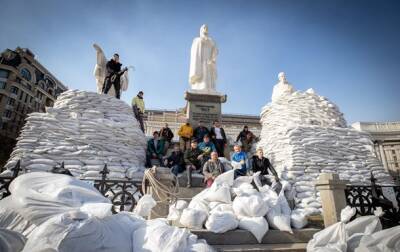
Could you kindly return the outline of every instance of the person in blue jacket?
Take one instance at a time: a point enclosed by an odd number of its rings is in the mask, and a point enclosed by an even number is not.
[[[213,142],[210,141],[210,139],[209,135],[205,135],[203,138],[203,142],[202,142],[198,144],[198,148],[202,151],[201,160],[201,165],[203,166],[210,158],[211,153],[217,150]]]
[[[234,147],[234,152],[231,157],[231,161],[235,162],[239,164],[240,164],[240,169],[235,169],[234,173],[234,177],[235,179],[239,176],[245,176],[247,173],[247,154],[241,150],[241,146],[237,144]],[[236,166],[237,168],[237,165],[233,165],[234,167]]]

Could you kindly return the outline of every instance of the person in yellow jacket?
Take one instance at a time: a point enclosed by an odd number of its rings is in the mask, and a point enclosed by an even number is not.
[[[132,107],[136,118],[140,124],[141,129],[144,133],[145,132],[143,120],[143,116],[145,109],[145,105],[143,97],[144,94],[143,91],[140,91],[132,100]]]
[[[181,126],[178,132],[179,138],[180,149],[183,151],[190,148],[190,142],[193,135],[193,129],[189,122],[189,120],[187,120],[185,124]]]

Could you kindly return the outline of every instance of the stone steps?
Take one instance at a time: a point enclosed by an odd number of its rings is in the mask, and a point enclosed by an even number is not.
[[[271,252],[275,251],[296,252],[304,252],[306,251],[307,243],[296,243],[292,244],[254,244],[232,245],[213,245],[213,248],[217,250],[217,251],[226,252],[267,252],[271,251]]]

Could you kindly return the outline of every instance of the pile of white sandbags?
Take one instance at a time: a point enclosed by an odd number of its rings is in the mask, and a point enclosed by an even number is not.
[[[266,105],[262,110],[261,114],[262,132],[258,147],[262,147],[281,178],[288,180],[296,191],[296,206],[306,214],[317,214],[322,211],[319,193],[315,189],[315,183],[320,173],[337,173],[341,179],[347,180],[355,184],[365,184],[370,183],[370,171],[381,182],[387,182],[391,181],[390,175],[384,171],[381,163],[374,154],[373,145],[368,134],[347,127],[345,119],[337,106],[324,97],[315,94],[312,89],[305,92],[296,91],[290,94],[283,95],[273,102]]]
[[[291,210],[285,198],[284,193],[291,190],[290,186],[288,182],[282,181],[283,186],[279,194],[272,190],[268,185],[260,186],[256,182],[257,190],[251,183],[260,174],[258,173],[253,176],[243,176],[233,180],[234,169],[219,175],[211,187],[204,190],[192,198],[188,205],[180,201],[170,206],[169,220],[179,220],[179,224],[192,229],[201,229],[204,227],[208,230],[215,233],[223,233],[237,228],[247,230],[252,233],[258,242],[261,243],[270,226],[275,229],[287,232],[292,233],[291,224]],[[303,228],[307,223],[305,216],[294,216],[295,223],[294,228]],[[301,221],[302,225],[298,224]]]
[[[115,179],[131,178],[136,175],[140,176],[142,170],[144,170],[146,140],[130,107],[124,102],[108,95],[101,95],[96,93],[76,90],[68,90],[58,97],[53,108],[47,108],[47,113],[33,113],[29,114],[20,135],[16,146],[5,168],[9,169],[13,168],[17,161],[21,160],[22,169],[28,171],[48,171],[64,162],[66,169],[70,170],[73,175],[82,178],[92,179],[102,177],[99,173],[107,162],[109,172],[108,177]]]
[[[51,251],[67,252],[72,251],[101,252],[122,251],[129,252],[136,251],[214,251],[204,240],[200,240],[186,229],[169,226],[165,219],[159,219],[147,221],[138,215],[128,212],[121,212],[112,216],[110,201],[104,197],[93,187],[79,179],[65,175],[39,172],[20,175],[11,183],[10,188],[11,195],[0,201],[0,248],[14,244],[10,249],[3,251],[19,251],[28,252]],[[24,222],[15,223],[12,219],[16,216]],[[26,225],[30,225],[30,232],[24,232]]]
[[[400,251],[400,226],[398,226],[382,230],[382,226],[379,217],[374,215],[359,217],[350,222],[349,221],[356,211],[348,206],[341,211],[341,221],[334,224],[314,234],[312,239],[307,243],[307,252],[331,251],[342,252],[395,252]]]

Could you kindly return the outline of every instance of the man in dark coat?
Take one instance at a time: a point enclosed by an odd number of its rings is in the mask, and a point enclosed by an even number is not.
[[[153,134],[153,138],[148,141],[147,146],[146,159],[147,167],[151,167],[151,159],[158,159],[161,167],[162,165],[163,167],[163,160],[162,162],[164,147],[164,143],[163,139],[159,139],[159,134],[156,130]]]
[[[184,155],[182,151],[180,149],[179,144],[176,144],[175,143],[173,152],[164,160],[164,165],[167,167],[171,168],[171,172],[176,176],[180,173],[184,171]]]
[[[113,57],[114,58],[107,62],[106,67],[107,73],[105,78],[105,82],[103,86],[103,94],[107,94],[112,86],[114,86],[116,93],[116,98],[120,100],[121,91],[120,78],[123,73],[127,70],[127,68],[121,69],[122,64],[119,61],[119,56],[116,52]]]
[[[211,129],[210,134],[214,143],[216,147],[217,151],[219,157],[224,157],[224,149],[227,144],[227,140],[226,135],[224,130],[221,126],[219,122],[220,121],[214,121],[213,126]]]
[[[267,184],[271,186],[273,181],[267,176],[265,175],[271,175],[274,177],[276,184],[277,182],[276,189],[277,193],[279,193],[282,187],[281,183],[279,182],[279,178],[277,173],[270,162],[269,159],[263,156],[263,151],[260,147],[258,150],[257,148],[257,154],[252,157],[250,162],[251,168],[253,173],[260,172],[260,176],[259,176],[261,184],[263,185]]]
[[[194,136],[198,142],[199,143],[203,142],[203,139],[205,135],[209,135],[209,131],[207,127],[206,128],[200,120],[198,123],[198,125],[194,130]]]
[[[192,173],[193,171],[197,172],[201,172],[201,161],[203,156],[203,152],[198,148],[197,139],[196,141],[195,139],[191,141],[191,146],[185,152],[184,156],[184,160],[186,167],[188,183],[187,181],[187,187],[191,187]]]
[[[164,139],[164,154],[166,153],[169,147],[174,136],[173,132],[171,130],[168,125],[168,123],[165,123],[165,126],[161,129],[159,133],[161,138]]]

